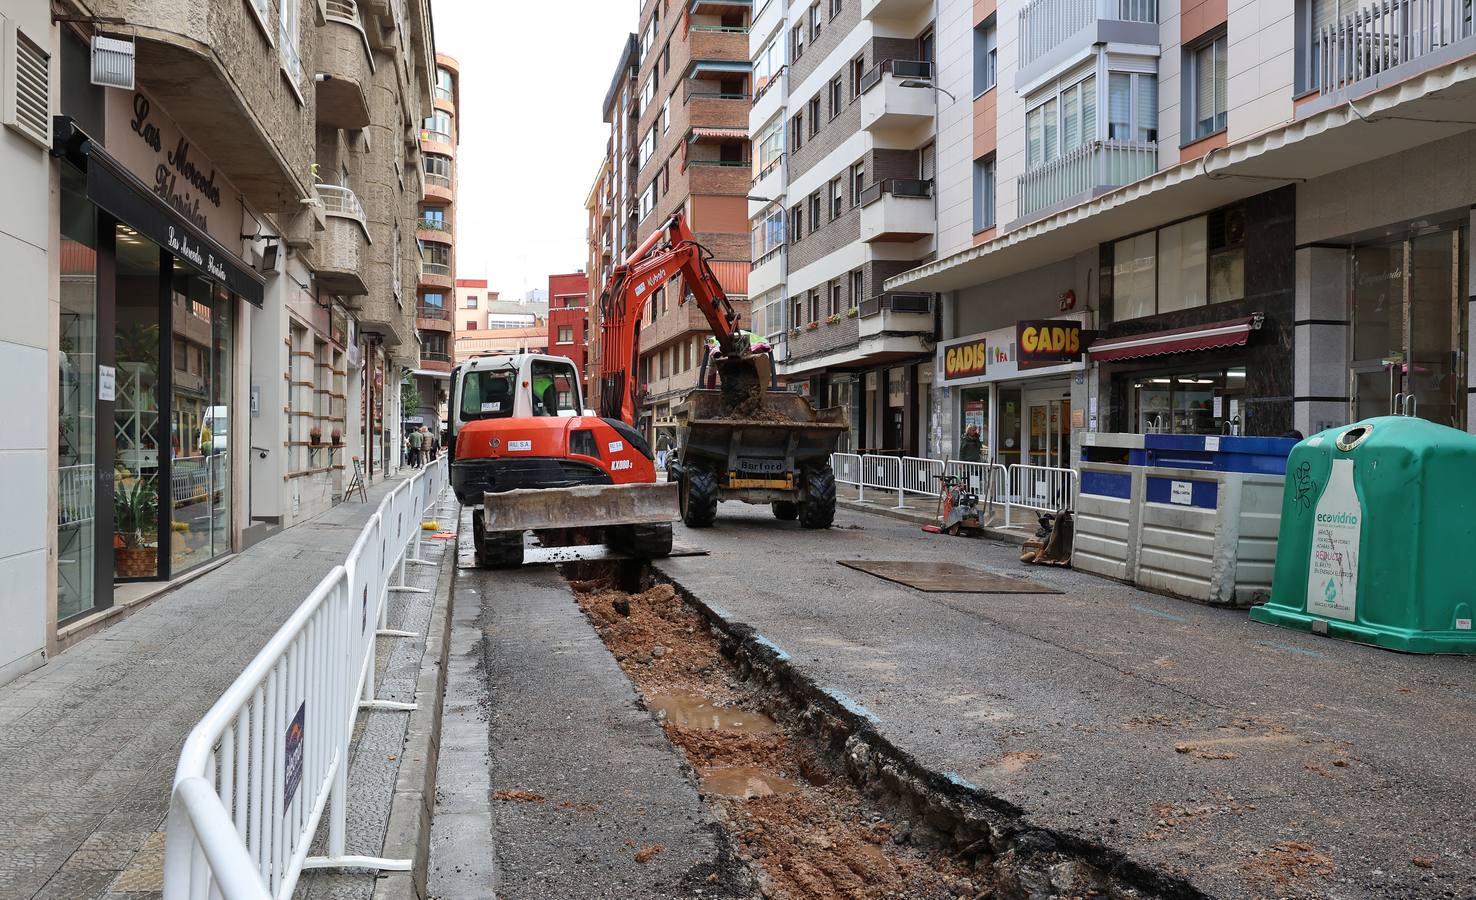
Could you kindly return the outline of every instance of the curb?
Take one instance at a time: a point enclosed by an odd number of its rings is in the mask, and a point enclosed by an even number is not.
[[[935,516],[912,511],[883,507],[844,498],[837,498],[837,506],[848,510],[866,513],[921,525],[926,524],[934,524],[937,520]],[[983,533],[985,538],[1017,545],[1024,545],[1028,539],[1028,535],[1020,531],[986,528]]]
[[[454,541],[448,550],[437,577],[437,599],[427,629],[425,650],[417,679],[414,700],[417,708],[410,714],[390,808],[383,849],[385,858],[412,859],[412,871],[382,874],[376,881],[372,900],[426,900],[429,850],[440,740],[441,721],[447,675],[447,659],[451,630],[451,597],[457,557]]]

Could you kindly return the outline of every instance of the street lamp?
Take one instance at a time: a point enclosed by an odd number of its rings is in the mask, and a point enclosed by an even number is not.
[[[906,88],[930,88],[948,96],[951,102],[956,102],[957,98],[949,91],[940,87],[929,81],[910,79],[900,81],[900,86]]]

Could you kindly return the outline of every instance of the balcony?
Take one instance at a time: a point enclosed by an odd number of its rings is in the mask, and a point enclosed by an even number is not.
[[[450,176],[429,172],[423,172],[423,198],[440,200],[451,203],[454,199],[454,187]]]
[[[438,306],[421,303],[417,305],[416,314],[416,327],[423,331],[433,331],[450,333],[453,329],[450,310],[443,306]]]
[[[453,361],[449,352],[445,350],[422,349],[419,355],[419,368],[425,371],[442,372],[450,373]]]
[[[361,295],[369,292],[363,277],[369,262],[368,256],[369,238],[362,205],[353,191],[345,187],[321,184],[316,189],[324,210],[326,226],[321,245],[317,277],[319,287],[326,292],[347,295]]]
[[[862,207],[860,225],[861,240],[866,243],[889,242],[908,243],[933,236],[936,229],[936,220],[932,198],[932,180],[888,179],[873,184],[862,191],[860,202]]]
[[[450,156],[454,155],[454,144],[452,136],[449,132],[437,129],[428,128],[423,126],[420,130],[420,139],[423,152]]]
[[[1329,95],[1356,96],[1404,80],[1420,72],[1476,52],[1470,5],[1454,0],[1380,0],[1317,30],[1308,60],[1310,80],[1323,98]]]
[[[764,253],[752,262],[748,282],[748,288],[752,297],[762,294],[779,285],[783,279],[786,248],[782,244]]]
[[[783,194],[787,187],[786,167],[784,154],[779,154],[766,165],[751,179],[749,194],[755,196],[775,198]]]
[[[932,0],[861,0],[861,15],[866,20],[884,19],[899,19],[910,20],[932,10]]]
[[[421,286],[438,288],[449,291],[454,289],[454,281],[451,264],[427,262],[422,260],[419,267],[419,282]]]
[[[1018,14],[1019,30],[1019,66],[1016,83],[1017,91],[1028,92],[1035,82],[1078,55],[1084,54],[1095,44],[1112,43],[1158,46],[1158,0],[1029,0]]]
[[[858,306],[859,326],[859,335],[862,339],[889,333],[934,334],[932,295],[927,293],[889,292],[863,299]]]
[[[861,127],[871,133],[877,145],[886,149],[915,149],[926,143],[933,134],[936,109],[936,92],[931,89],[932,63],[922,61],[889,59],[879,63],[866,73],[861,82]]]
[[[1026,171],[1017,181],[1020,220],[1012,224],[1012,228],[1028,219],[1038,218],[1110,190],[1146,178],[1158,170],[1157,144],[1115,141],[1095,141],[1070,151],[1061,157]]]
[[[370,114],[365,87],[372,82],[374,67],[371,50],[356,0],[326,0],[317,56],[317,71],[329,77],[315,80],[317,120],[320,125],[342,129],[362,129],[370,124]]]
[[[437,242],[447,244],[453,243],[453,237],[450,225],[443,219],[434,219],[422,218],[417,220],[417,236],[418,240]]]

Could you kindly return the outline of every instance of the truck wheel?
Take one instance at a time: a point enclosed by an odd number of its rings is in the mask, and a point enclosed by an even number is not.
[[[715,521],[719,499],[719,487],[716,476],[705,469],[690,468],[686,471],[681,493],[681,510],[683,522],[690,528],[710,527]]]
[[[523,565],[524,553],[523,533],[519,532],[502,532],[486,533],[481,510],[474,510],[472,518],[473,522],[473,540],[477,565],[484,568],[514,568]]]
[[[804,498],[799,507],[799,519],[803,527],[814,529],[829,528],[833,523],[836,504],[836,490],[833,470],[829,465],[805,471],[803,481]]]
[[[673,532],[670,522],[657,524],[619,526],[608,529],[606,543],[613,549],[635,559],[644,560],[664,558],[670,556],[673,543]]]
[[[784,521],[791,521],[797,518],[799,514],[799,504],[795,501],[776,501],[771,503],[771,508],[775,518]]]

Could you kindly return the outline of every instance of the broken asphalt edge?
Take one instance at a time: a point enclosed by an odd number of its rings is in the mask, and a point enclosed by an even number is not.
[[[1164,900],[1207,900],[1209,896],[1184,879],[1139,862],[1089,836],[1033,824],[1021,807],[954,774],[933,771],[881,734],[879,717],[838,690],[818,685],[798,668],[790,655],[751,626],[734,620],[731,613],[705,603],[653,560],[652,569],[659,582],[668,583],[706,621],[741,674],[769,683],[775,696],[800,703],[799,720],[815,739],[843,755],[848,773],[862,792],[874,798],[891,794],[911,809],[913,818],[943,832],[961,857],[1039,857],[1056,852],[1080,859],[1124,887],[1147,892]]]
[[[457,570],[456,541],[449,541],[437,572],[436,597],[427,629],[425,650],[422,657],[413,700],[416,706],[409,716],[388,818],[382,854],[389,859],[412,859],[411,871],[380,874],[376,881],[371,900],[426,900],[431,823],[434,811],[441,724],[447,675],[447,659],[451,634],[453,585]],[[460,515],[453,530],[459,532]]]

